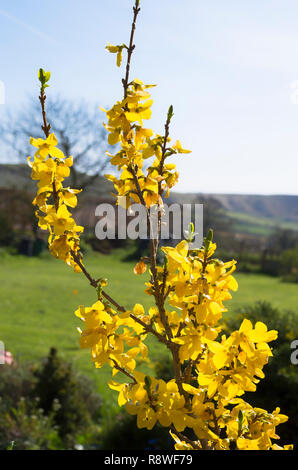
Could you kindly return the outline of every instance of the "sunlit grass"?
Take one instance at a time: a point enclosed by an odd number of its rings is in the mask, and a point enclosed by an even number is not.
[[[96,292],[82,275],[75,274],[64,264],[49,257],[41,258],[10,257],[1,260],[0,277],[0,339],[19,361],[36,360],[46,356],[51,347],[56,347],[62,356],[73,363],[76,368],[93,378],[99,391],[109,405],[115,403],[115,394],[110,391],[106,384],[110,377],[110,368],[96,369],[90,361],[90,351],[79,349],[77,327],[82,325],[73,313],[79,305],[91,305],[96,299]],[[91,274],[98,278],[102,276],[109,278],[108,292],[123,306],[130,309],[136,303],[142,303],[146,309],[151,305],[152,299],[144,293],[144,283],[149,275],[135,276],[133,272],[133,263],[121,262],[121,251],[111,256],[97,254],[86,257],[86,264]],[[296,284],[283,283],[278,279],[262,275],[246,274],[238,274],[239,290],[233,294],[233,299],[226,303],[230,315],[239,308],[258,300],[268,300],[277,308],[297,310],[298,289]],[[152,361],[157,361],[163,355],[164,347],[151,338],[149,340]],[[149,366],[142,364],[144,371]]]

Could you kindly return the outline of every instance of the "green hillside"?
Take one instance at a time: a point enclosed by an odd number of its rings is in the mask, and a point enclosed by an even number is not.
[[[278,227],[283,229],[292,230],[298,232],[298,222],[292,221],[287,221],[277,218],[259,217],[245,213],[229,211],[226,209],[225,214],[232,219],[234,226],[234,230],[239,233],[267,236]]]

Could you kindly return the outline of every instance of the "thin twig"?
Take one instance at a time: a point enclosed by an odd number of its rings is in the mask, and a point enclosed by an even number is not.
[[[133,320],[142,325],[145,331],[152,334],[157,337],[158,340],[163,343],[168,347],[170,347],[170,342],[163,336],[154,330],[152,326],[148,325],[132,313],[131,312],[130,316]],[[81,269],[83,273],[90,283],[92,287],[98,289],[98,282],[91,276],[82,263],[80,257],[73,251],[71,251],[71,255],[76,263]],[[108,294],[102,290],[101,295],[113,305],[119,312],[123,313],[127,311],[124,307],[119,304]]]
[[[43,124],[41,127],[44,133],[46,138],[48,138],[50,134],[51,126],[47,121],[46,109],[45,108],[46,97],[43,86],[41,87],[39,99],[41,104],[42,114],[43,120]],[[59,202],[58,193],[56,188],[55,179],[52,183],[53,193],[54,203],[56,211],[57,213],[59,206]]]
[[[170,428],[173,433],[178,436],[180,440],[185,442],[190,445],[191,445],[194,450],[201,450],[201,448],[197,442],[195,441],[193,441],[184,435],[180,432],[177,431],[174,425],[173,424]]]
[[[135,5],[133,9],[134,13],[132,25],[131,30],[129,45],[127,53],[127,57],[126,72],[125,78],[122,81],[124,89],[124,100],[127,96],[127,92],[129,84],[129,77],[131,61],[131,57],[133,52],[135,48],[135,46],[133,42],[134,40],[134,35],[136,27],[136,22],[139,11],[140,13],[139,0],[136,0]]]
[[[125,369],[118,365],[118,364],[114,359],[110,359],[112,360],[114,364],[114,368],[121,372],[133,381],[134,384],[137,384],[137,382],[134,376],[131,374]]]
[[[43,121],[43,125],[41,127],[46,137],[48,137],[50,132],[51,126],[52,125],[48,124],[47,119],[45,108],[45,106],[46,96],[43,88],[41,88],[39,99],[41,104]]]

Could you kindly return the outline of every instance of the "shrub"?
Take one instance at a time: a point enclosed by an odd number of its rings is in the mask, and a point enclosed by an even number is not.
[[[73,447],[82,433],[96,425],[99,421],[101,413],[101,398],[94,392],[90,379],[74,371],[71,365],[58,357],[56,349],[52,348],[47,358],[40,364],[20,364],[13,366],[0,366],[0,444],[1,448],[6,448],[11,441],[17,441],[17,448],[29,449],[41,447],[46,448],[60,447],[68,448]],[[40,433],[40,440],[36,439]]]
[[[282,256],[282,260],[281,262],[282,266],[281,269],[281,273],[283,277],[283,280],[289,282],[298,282],[298,246],[295,246],[297,247],[285,251]]]
[[[0,246],[8,246],[12,245],[14,241],[15,235],[12,225],[7,216],[5,213],[0,212]]]
[[[107,423],[103,432],[100,438],[100,445],[102,449],[109,450],[115,449],[120,450],[148,450],[173,449],[173,443],[167,430],[159,425],[152,430],[142,429],[141,430],[137,428],[135,417],[127,414],[121,411],[115,418],[114,420]]]
[[[0,396],[2,399],[2,411],[4,408],[7,410],[17,406],[22,397],[27,397],[31,396],[34,385],[33,366],[28,364],[24,366],[19,364],[17,365],[15,364],[11,366],[7,365],[1,365],[0,370]]]
[[[230,318],[226,323],[226,330],[232,331],[239,326],[244,317],[254,322],[260,319],[268,326],[268,329],[275,329],[279,332],[278,337],[273,344],[274,354],[274,360],[269,360],[269,364],[265,368],[266,380],[262,380],[258,385],[255,393],[247,393],[248,399],[256,406],[269,408],[269,409],[280,406],[289,417],[289,421],[283,424],[282,437],[286,440],[297,441],[298,429],[298,424],[294,417],[298,415],[298,407],[297,396],[298,382],[297,367],[290,363],[291,348],[290,345],[293,340],[298,338],[298,312],[288,311],[283,312],[278,309],[273,307],[269,302],[259,302],[244,308],[236,315]]]
[[[59,406],[57,402],[53,408],[53,412],[47,417],[39,406],[39,400],[29,400],[22,397],[16,406],[7,410],[7,405],[0,401],[0,449],[3,450],[11,448],[18,450],[41,450],[61,448],[61,441],[59,437],[57,428],[54,424],[54,415]]]
[[[52,348],[47,358],[40,367],[35,372],[36,382],[33,391],[33,395],[40,398],[40,406],[48,416],[51,414],[55,405],[55,401],[59,401],[60,407],[54,414],[54,421],[58,428],[61,439],[68,445],[74,445],[75,441],[77,435],[85,430],[91,423],[92,418],[98,418],[101,404],[101,400],[92,391],[90,380],[86,377],[78,376],[73,370],[71,364],[64,361],[58,357],[56,349]]]

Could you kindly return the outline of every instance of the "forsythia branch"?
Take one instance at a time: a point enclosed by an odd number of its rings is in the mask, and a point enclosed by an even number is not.
[[[29,156],[28,163],[32,169],[32,179],[39,183],[34,203],[40,229],[49,232],[49,249],[54,257],[62,260],[77,272],[82,273],[96,291],[96,302],[89,307],[79,306],[74,314],[84,323],[84,330],[79,329],[80,347],[91,349],[91,359],[97,369],[107,364],[112,368],[112,378],[108,386],[118,392],[118,404],[126,407],[127,412],[137,416],[137,427],[151,429],[158,422],[169,430],[177,450],[292,449],[291,445],[279,446],[271,441],[278,438],[276,427],[288,419],[277,407],[272,413],[253,407],[243,399],[243,393],[255,391],[257,384],[264,376],[263,369],[272,353],[269,343],[277,338],[276,330],[269,331],[264,323],[258,322],[254,325],[245,319],[237,330],[228,335],[222,331],[221,317],[226,310],[224,303],[238,287],[233,275],[237,263],[233,260],[225,263],[213,257],[216,247],[211,230],[200,249],[194,250],[190,246],[191,239],[183,240],[175,247],[161,247],[165,260],[161,267],[157,260],[161,226],[161,217],[164,206],[163,197],[167,197],[179,178],[175,165],[166,161],[172,155],[191,153],[178,142],[171,144],[170,127],[174,107],[169,107],[163,136],[145,127],[143,122],[150,119],[152,100],[148,91],[153,85],[146,85],[139,79],[130,80],[131,59],[135,48],[134,39],[137,18],[140,11],[140,1],[136,0],[133,9],[133,18],[128,46],[107,44],[106,50],[117,55],[117,65],[121,66],[123,49],[127,50],[126,74],[122,81],[124,95],[110,110],[104,110],[108,121],[105,125],[110,146],[120,143],[120,149],[115,155],[107,154],[118,171],[117,175],[105,175],[114,184],[117,201],[128,209],[134,202],[145,206],[150,236],[150,256],[142,258],[134,269],[135,274],[144,274],[149,262],[150,276],[145,292],[154,299],[148,312],[139,302],[129,311],[103,289],[108,284],[106,279],[94,279],[85,267],[80,249],[80,236],[84,228],[77,225],[70,211],[77,206],[77,195],[80,191],[64,186],[64,181],[69,175],[73,160],[58,148],[58,142],[47,121],[45,88],[49,86],[50,72],[39,70],[41,109],[45,139],[30,138],[30,142],[36,149],[33,162]],[[148,360],[147,334],[152,334],[166,347],[173,365],[174,377],[168,381],[146,375],[137,369],[138,362]],[[155,235],[151,225],[150,210],[157,207],[158,229]],[[120,372],[130,379],[128,383],[115,382],[114,377]],[[152,159],[150,166],[144,165],[147,159]]]

